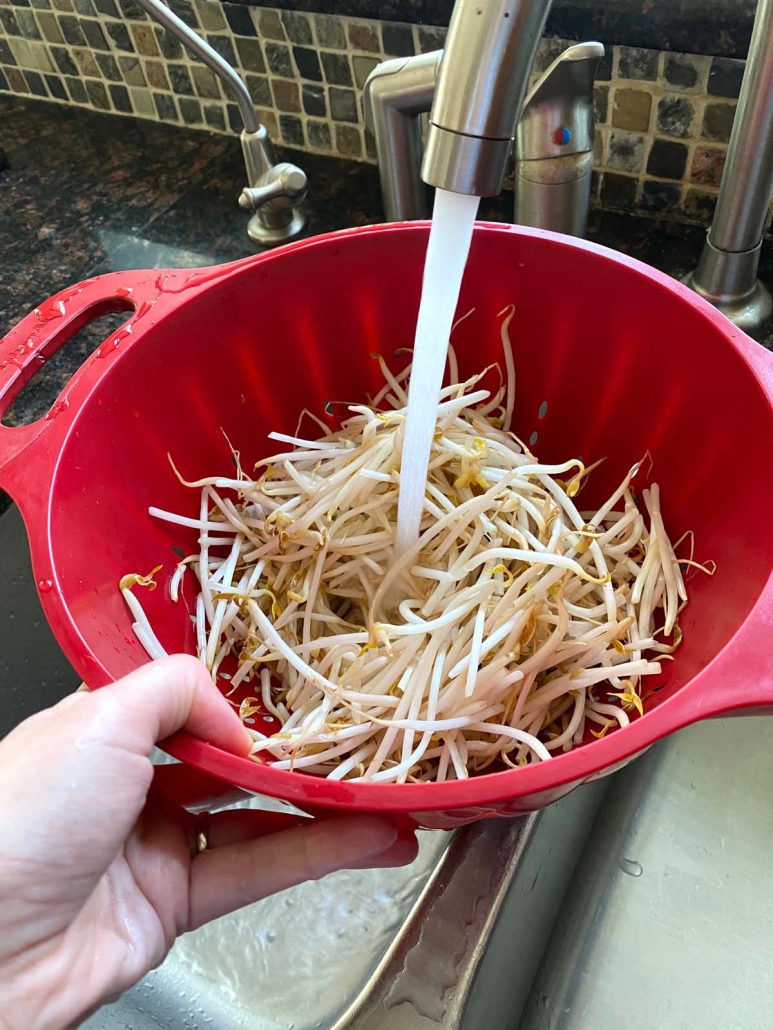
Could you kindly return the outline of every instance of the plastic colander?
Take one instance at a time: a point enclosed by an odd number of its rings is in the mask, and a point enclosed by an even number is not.
[[[454,341],[463,378],[501,359],[498,312],[511,303],[517,306],[511,329],[518,377],[514,429],[544,461],[607,458],[587,486],[597,500],[607,495],[636,460],[649,450],[671,537],[694,530],[697,557],[717,563],[714,578],[697,573],[689,578],[690,603],[680,619],[685,640],[672,663],[664,663],[662,686],[630,726],[542,763],[454,782],[403,785],[333,782],[298,772],[280,771],[226,754],[204,741],[178,734],[163,745],[174,756],[235,786],[285,799],[303,808],[338,808],[410,814],[423,826],[448,827],[486,816],[519,814],[549,804],[584,782],[617,769],[663,736],[701,718],[773,705],[773,357],[691,292],[643,264],[589,243],[511,226],[481,224],[476,228],[458,311],[476,310],[456,330]],[[179,556],[172,547],[196,551],[196,533],[149,518],[148,505],[196,515],[199,495],[181,486],[169,467],[168,452],[187,478],[227,472],[233,467],[223,431],[241,452],[244,468],[276,448],[265,436],[271,429],[291,433],[304,406],[323,416],[328,399],[359,401],[381,384],[375,350],[399,370],[407,359],[394,351],[412,345],[428,231],[427,223],[370,227],[306,240],[226,266],[201,270],[120,272],[89,280],[41,304],[0,342],[0,414],[44,361],[86,323],[109,311],[131,311],[129,321],[86,360],[45,417],[25,427],[0,427],[0,484],[18,503],[29,534],[34,570],[46,616],[71,663],[90,686],[99,688],[148,660],[133,634],[118,584],[122,575],[163,565],[170,573]],[[194,651],[193,629],[184,604],[173,605],[160,589],[142,598],[159,638],[168,651]]]

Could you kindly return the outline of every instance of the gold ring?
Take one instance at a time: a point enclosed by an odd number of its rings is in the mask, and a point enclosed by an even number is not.
[[[208,849],[209,844],[206,827],[209,816],[206,814],[200,817],[196,829],[195,838],[196,854],[202,853]]]

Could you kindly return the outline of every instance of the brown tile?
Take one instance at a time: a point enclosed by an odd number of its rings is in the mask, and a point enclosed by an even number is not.
[[[226,25],[225,17],[220,3],[214,2],[211,0],[200,0],[196,4],[196,9],[201,25],[206,31],[215,32],[222,30]]]
[[[12,92],[19,93],[30,93],[29,87],[22,74],[18,69],[11,67],[4,67],[4,72]]]
[[[155,35],[151,26],[143,24],[132,23],[131,28],[131,32],[135,42],[135,45],[139,53],[145,56],[158,56],[159,51]]]
[[[267,39],[283,41],[286,39],[285,32],[278,12],[274,10],[266,9],[260,11],[258,17],[258,27],[259,35]]]
[[[279,129],[276,114],[273,110],[267,109],[258,109],[257,114],[261,122],[268,131],[272,138],[276,139],[279,133]]]
[[[338,124],[335,127],[335,149],[341,155],[347,157],[360,157],[362,154],[362,144],[359,130],[353,126]]]
[[[279,111],[290,113],[297,113],[301,111],[301,105],[299,88],[297,83],[293,81],[280,79],[273,79],[272,86],[275,106]]]
[[[729,142],[736,109],[734,104],[718,102],[709,102],[705,109],[702,128],[702,134],[705,138],[720,142]]]
[[[169,90],[171,89],[168,77],[164,66],[161,62],[155,61],[145,61],[145,74],[148,84],[155,89]]]
[[[221,95],[219,85],[216,77],[212,71],[202,65],[194,65],[191,69],[192,77],[195,89],[199,97],[206,99],[219,99]]]
[[[614,127],[643,132],[648,131],[652,104],[652,95],[643,90],[623,89],[616,89],[614,96],[612,111],[612,123]]]
[[[74,48],[72,51],[73,56],[80,70],[82,76],[98,78],[101,74],[92,51],[82,48]]]
[[[348,32],[349,44],[352,49],[375,53],[380,53],[380,45],[377,30],[375,26],[367,23],[355,22],[351,22],[348,27]]]
[[[690,172],[690,179],[694,182],[708,186],[719,187],[727,154],[725,149],[706,146],[698,146],[693,156]]]
[[[43,11],[38,11],[37,17],[40,28],[44,38],[51,43],[63,44],[64,40],[54,13]]]
[[[352,64],[354,75],[356,85],[361,89],[363,88],[370,72],[380,63],[378,59],[361,56],[354,56],[352,59]]]

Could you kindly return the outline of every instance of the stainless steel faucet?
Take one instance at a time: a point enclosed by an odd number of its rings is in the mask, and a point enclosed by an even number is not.
[[[773,308],[770,292],[757,278],[763,231],[766,223],[773,186],[773,0],[759,0],[746,67],[713,221],[697,269],[684,281],[742,329],[752,332],[759,329],[770,316]]]
[[[570,46],[548,68],[528,96],[518,121],[526,85],[549,5],[545,0],[477,4],[459,0],[454,10],[446,51],[384,62],[372,72],[365,86],[366,120],[375,137],[386,219],[393,222],[427,217],[426,182],[484,196],[499,192],[518,122],[515,203],[515,222],[583,236],[587,224],[594,142],[593,81],[604,47],[594,42]],[[431,109],[430,121],[422,167],[422,120]]]
[[[247,87],[232,66],[160,0],[137,0],[140,6],[155,20],[179,39],[183,45],[204,62],[220,79],[237,104],[244,126],[240,138],[247,176],[247,186],[238,198],[240,206],[255,213],[248,224],[248,234],[253,241],[264,246],[277,245],[295,236],[305,227],[305,216],[301,206],[306,194],[307,180],[304,172],[290,163],[279,164],[268,132],[258,119]]]
[[[495,196],[501,191],[520,113],[537,47],[543,31],[551,0],[457,0],[453,10],[431,111],[421,173],[423,180],[433,187],[474,196]]]

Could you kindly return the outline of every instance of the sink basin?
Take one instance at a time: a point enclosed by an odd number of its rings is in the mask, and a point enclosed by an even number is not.
[[[766,1030],[771,1026],[773,976],[770,957],[773,938],[773,719],[746,717],[711,721],[693,726],[657,746],[629,768],[615,776],[553,933],[519,1030]]]

